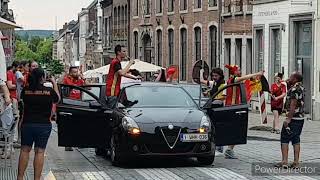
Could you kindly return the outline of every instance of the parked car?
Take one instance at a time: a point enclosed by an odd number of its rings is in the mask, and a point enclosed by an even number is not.
[[[139,84],[129,84],[122,88],[116,104],[116,105],[110,109],[105,99],[105,85],[93,85],[82,87],[77,87],[66,85],[60,85],[62,100],[57,106],[58,120],[58,145],[68,147],[96,148],[96,153],[99,154],[105,150],[110,148],[112,165],[119,165],[132,158],[152,156],[165,156],[196,157],[201,164],[208,165],[213,163],[215,155],[215,145],[246,144],[248,120],[248,107],[245,96],[241,100],[241,104],[228,107],[224,107],[223,104],[214,101],[207,103],[202,111],[186,90],[179,85],[175,85],[162,83],[141,83]],[[82,98],[78,100],[71,99],[67,96],[70,89],[76,89],[81,92]],[[245,95],[243,84],[235,84],[224,87],[227,88],[234,88],[231,86],[237,86],[240,90],[241,94]]]

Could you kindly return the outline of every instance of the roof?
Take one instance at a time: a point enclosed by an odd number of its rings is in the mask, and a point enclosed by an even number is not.
[[[12,22],[0,17],[0,29],[8,29],[21,28],[21,27]]]

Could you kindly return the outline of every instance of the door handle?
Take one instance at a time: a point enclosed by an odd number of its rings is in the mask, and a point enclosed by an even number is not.
[[[72,113],[63,112],[59,112],[60,115],[67,116],[72,116]]]
[[[246,111],[240,111],[236,112],[236,114],[244,114],[248,112]]]

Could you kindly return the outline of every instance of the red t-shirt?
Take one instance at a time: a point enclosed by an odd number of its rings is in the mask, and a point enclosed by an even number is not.
[[[12,84],[15,85],[16,85],[16,78],[15,74],[12,70],[8,70],[10,71],[7,71],[7,81],[12,81]],[[10,89],[9,91],[10,93],[10,97],[13,99],[17,99],[17,91],[15,88],[14,90]]]
[[[67,85],[78,86],[83,86],[85,83],[86,82],[82,79],[76,79],[74,78],[69,75],[68,75],[64,77],[63,83]],[[80,90],[74,89],[72,89],[69,96],[70,99],[77,99],[75,100],[81,99],[81,94]]]
[[[284,93],[286,93],[286,87],[285,85],[281,83],[281,84],[279,87],[275,82],[273,85],[272,83],[271,90],[271,94],[275,96],[276,97],[280,96]],[[274,108],[283,108],[283,97],[282,99],[278,99],[277,101],[273,99],[271,99],[271,107]]]
[[[106,96],[118,96],[120,92],[121,77],[117,72],[117,71],[122,69],[120,61],[116,58],[114,59],[113,59],[110,65],[109,72],[107,77],[106,92]]]
[[[240,104],[241,100],[240,102],[240,88],[237,86],[233,86],[228,88],[227,89],[226,96],[226,100],[225,105],[228,106]],[[232,77],[228,79],[227,84],[227,85],[235,83],[235,81],[236,77]]]

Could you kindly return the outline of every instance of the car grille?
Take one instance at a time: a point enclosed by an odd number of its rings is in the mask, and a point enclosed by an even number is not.
[[[172,129],[167,128],[169,127],[162,127],[160,130],[163,137],[166,142],[171,149],[176,145],[176,143],[179,139],[180,134],[181,130],[181,128],[179,127],[175,127]]]
[[[173,149],[170,149],[166,143],[162,144],[146,144],[146,146],[147,150],[151,153],[162,153],[166,154],[175,153],[185,153],[192,152],[193,149],[195,145],[194,143],[187,143],[177,142],[177,143]]]
[[[185,133],[187,131],[185,128],[181,128],[177,126],[174,126],[174,128],[170,130],[168,127],[157,127],[156,130],[156,136],[154,137],[154,141],[145,144],[145,146],[148,152],[153,153],[162,153],[166,154],[175,153],[183,153],[192,152],[195,146],[195,143],[184,143],[180,141],[180,137],[179,137],[181,133]]]

